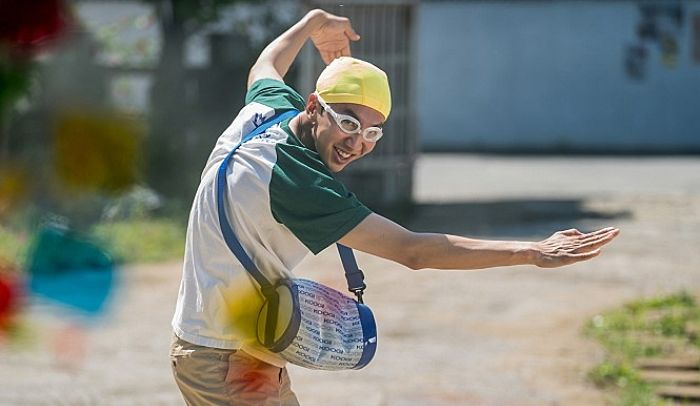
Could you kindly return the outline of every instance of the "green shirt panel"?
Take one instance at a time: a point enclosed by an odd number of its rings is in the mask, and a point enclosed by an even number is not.
[[[245,101],[246,105],[252,102],[256,102],[265,105],[274,109],[276,114],[282,111],[291,109],[295,109],[299,111],[303,111],[305,107],[305,101],[295,90],[283,82],[273,79],[261,79],[254,82],[248,90],[246,94]]]
[[[284,225],[311,251],[316,254],[337,241],[369,215],[372,211],[365,206],[335,178],[319,158],[317,153],[302,146],[281,143],[276,145],[277,161],[273,168],[269,191],[272,213],[276,220]]]

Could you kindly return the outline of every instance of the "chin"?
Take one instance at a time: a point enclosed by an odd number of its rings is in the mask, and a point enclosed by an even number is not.
[[[343,164],[339,164],[335,162],[334,162],[331,157],[330,159],[324,159],[323,161],[326,167],[333,173],[338,173],[340,172],[348,166],[351,162],[350,162]]]
[[[347,165],[343,165],[345,166],[335,167],[329,167],[330,171],[334,173],[338,173],[342,171]]]

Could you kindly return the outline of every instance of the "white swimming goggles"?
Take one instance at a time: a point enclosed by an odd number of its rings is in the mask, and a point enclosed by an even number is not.
[[[316,94],[317,98],[322,107],[332,116],[340,129],[346,133],[353,134],[361,133],[364,140],[371,142],[377,142],[383,135],[383,130],[379,127],[369,127],[361,130],[361,122],[352,116],[335,112],[321,97],[317,92]]]

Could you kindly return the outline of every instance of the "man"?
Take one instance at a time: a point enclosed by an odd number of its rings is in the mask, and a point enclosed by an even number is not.
[[[216,173],[226,155],[243,137],[266,120],[283,111],[295,109],[301,112],[240,146],[227,170],[226,211],[232,228],[242,245],[268,280],[292,276],[291,271],[311,251],[314,255],[335,242],[403,264],[410,269],[477,269],[530,263],[540,267],[556,267],[590,259],[619,233],[613,227],[586,234],[573,230],[562,231],[541,242],[485,241],[444,234],[414,233],[370,211],[332,175],[373,150],[383,134],[382,127],[392,109],[388,79],[382,70],[366,62],[350,58],[349,42],[360,40],[347,19],[315,9],[266,47],[250,71],[246,105],[219,139],[205,167],[189,218],[183,276],[173,323],[175,335],[170,351],[175,378],[187,404],[285,404],[299,404],[291,389],[284,360],[258,346],[252,328],[263,300],[259,288],[228,248],[219,228],[216,199]],[[310,38],[328,65],[317,81],[316,91],[305,100],[282,80],[304,43]]]

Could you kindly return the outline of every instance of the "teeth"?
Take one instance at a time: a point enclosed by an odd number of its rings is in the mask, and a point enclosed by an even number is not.
[[[337,148],[335,148],[338,153],[342,158],[346,159],[350,157],[352,155],[350,154],[345,152]]]

